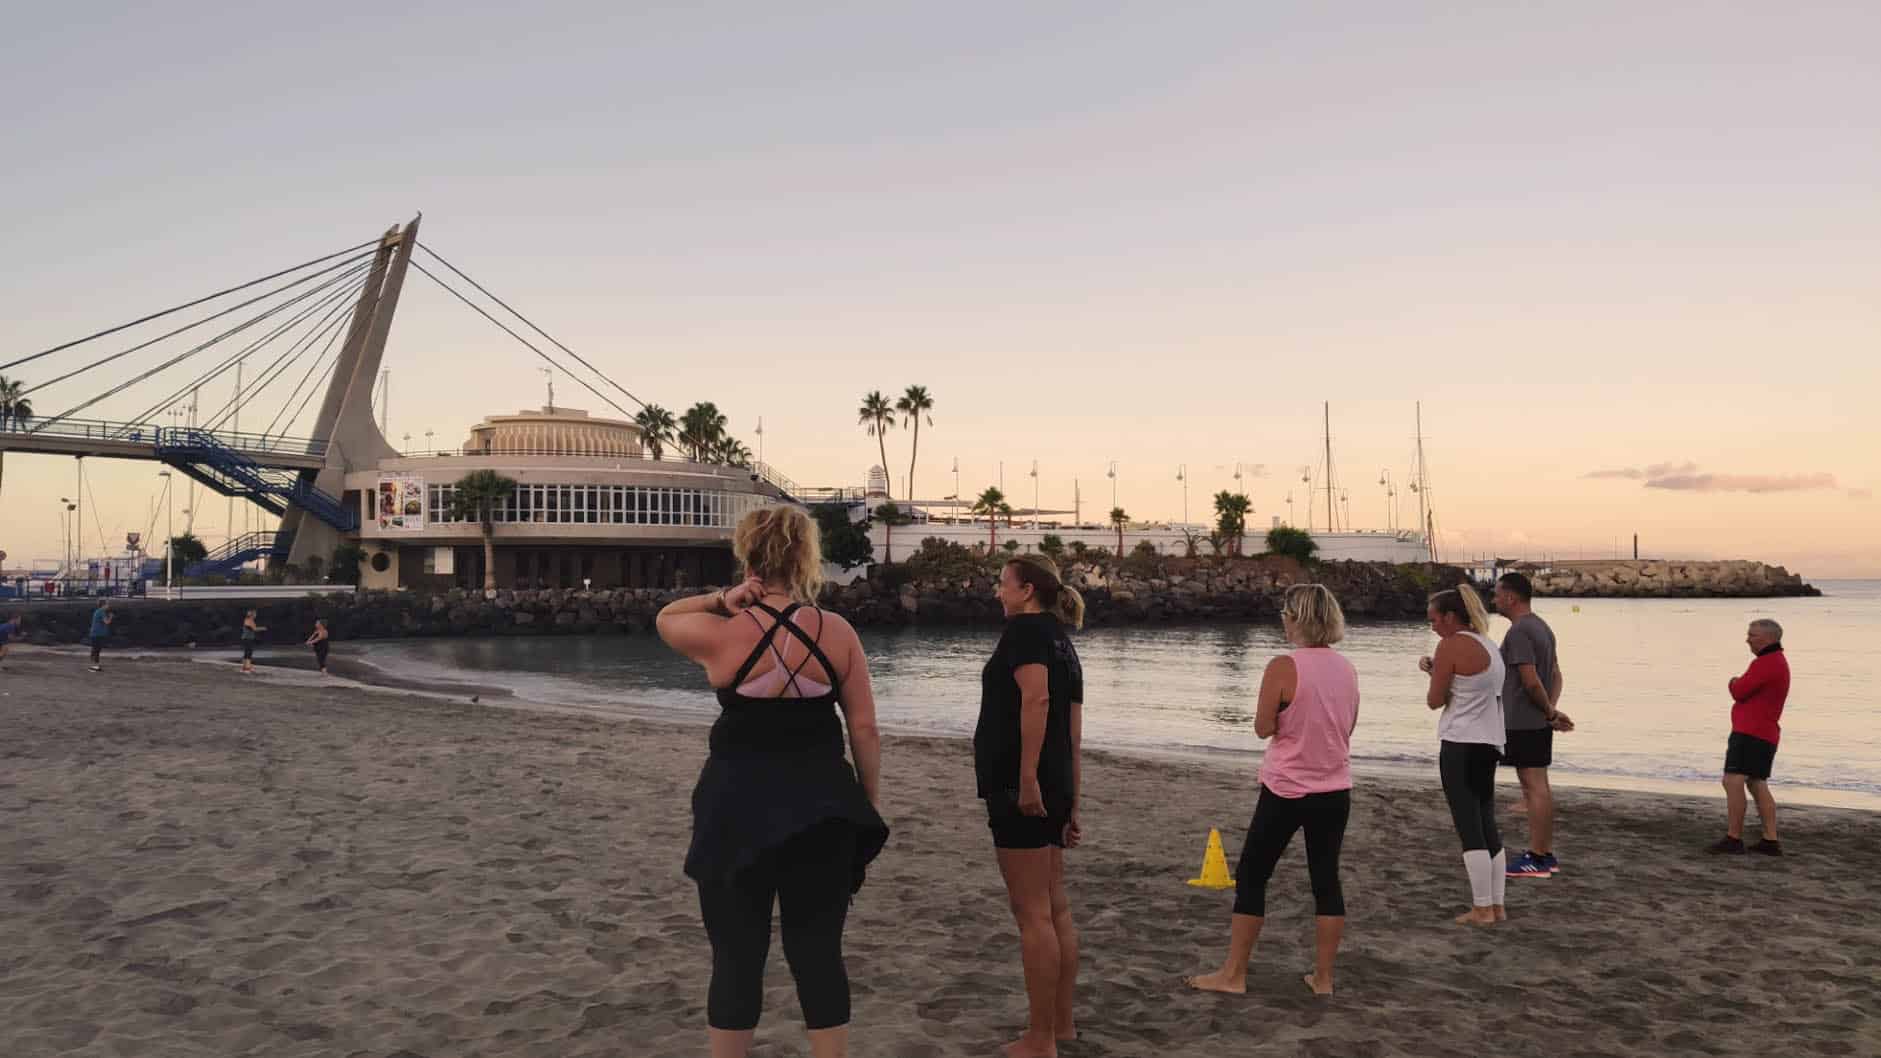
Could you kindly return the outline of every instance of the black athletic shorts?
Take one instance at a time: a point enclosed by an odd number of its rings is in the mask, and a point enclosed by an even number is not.
[[[1777,745],[1751,735],[1734,731],[1729,737],[1723,770],[1727,774],[1737,774],[1760,780],[1766,780],[1770,777]]]
[[[1007,790],[1002,795],[986,799],[989,829],[992,833],[995,847],[1002,849],[1040,849],[1050,847],[1064,847],[1064,831],[1069,819],[1069,805],[1053,795],[1046,794],[1047,815],[1042,817],[1025,815],[1017,810],[1016,791]]]
[[[255,647],[254,641],[242,641],[242,657],[244,661],[252,660]]]
[[[1519,768],[1546,768],[1552,764],[1552,747],[1554,731],[1550,728],[1507,731],[1501,765]]]

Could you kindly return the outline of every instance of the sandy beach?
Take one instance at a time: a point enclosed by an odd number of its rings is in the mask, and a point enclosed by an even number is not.
[[[9,940],[0,956],[0,1055],[44,1055],[497,1056],[701,1055],[708,951],[692,888],[680,869],[689,829],[688,794],[705,750],[703,728],[530,712],[269,670],[245,680],[230,665],[109,655],[104,673],[89,674],[76,654],[15,652],[0,681],[0,901]],[[1560,789],[1559,878],[1509,884],[1510,922],[1484,931],[1451,925],[1468,892],[1437,780],[1360,782],[1343,870],[1350,916],[1335,997],[1313,998],[1299,982],[1310,956],[1310,899],[1297,843],[1270,888],[1270,916],[1245,998],[1188,993],[1179,978],[1214,965],[1223,947],[1232,894],[1190,889],[1209,827],[1220,827],[1232,863],[1253,803],[1251,773],[1088,753],[1085,847],[1072,854],[1070,889],[1083,934],[1081,1037],[1064,1055],[1485,1055],[1539,1049],[1550,1055],[1766,1054],[1783,1042],[1800,1054],[1881,1054],[1881,815],[1797,807],[1782,816],[1788,858],[1712,858],[1698,851],[1722,831],[1722,800]],[[847,952],[856,995],[853,1054],[910,1058],[993,1055],[1024,1018],[1018,954],[963,742],[899,738],[885,744],[885,812],[895,832],[852,913]],[[801,1024],[781,950],[773,946],[759,1056],[803,1055]]]

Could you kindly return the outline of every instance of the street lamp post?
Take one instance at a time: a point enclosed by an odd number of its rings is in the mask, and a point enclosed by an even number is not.
[[[1117,487],[1117,470],[1118,464],[1116,460],[1111,460],[1108,465],[1107,476],[1111,480],[1113,495],[1113,511],[1118,506]]]
[[[164,478],[167,509],[166,522],[165,585],[166,599],[174,599],[173,565],[174,543],[174,501],[172,485],[172,474],[169,470],[159,471],[158,477]]]
[[[1388,530],[1395,533],[1398,529],[1396,512],[1395,499],[1396,494],[1395,483],[1388,468],[1383,468],[1380,475],[1379,484],[1385,489],[1387,504],[1387,524]]]
[[[1186,472],[1186,464],[1181,464],[1178,469],[1177,480],[1182,483],[1183,493],[1183,527],[1186,535],[1188,529],[1189,506],[1188,501],[1188,482]]]

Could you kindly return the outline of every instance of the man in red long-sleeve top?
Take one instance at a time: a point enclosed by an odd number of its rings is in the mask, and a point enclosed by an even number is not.
[[[1790,686],[1790,670],[1781,645],[1782,627],[1774,620],[1760,619],[1750,623],[1745,642],[1755,656],[1744,674],[1727,683],[1733,700],[1732,725],[1722,777],[1728,803],[1727,836],[1710,847],[1711,852],[1741,854],[1747,850],[1741,836],[1746,813],[1746,788],[1756,800],[1762,827],[1762,839],[1747,851],[1770,855],[1782,855],[1776,828],[1776,806],[1767,786],[1780,734],[1779,722]]]

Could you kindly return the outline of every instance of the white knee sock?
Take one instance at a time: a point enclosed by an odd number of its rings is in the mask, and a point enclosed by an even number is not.
[[[1473,905],[1477,907],[1487,907],[1493,904],[1492,862],[1487,850],[1470,850],[1462,853],[1471,888]]]
[[[1491,861],[1492,902],[1496,906],[1503,906],[1505,902],[1505,896],[1507,877],[1506,873],[1507,859],[1506,849],[1498,851]]]

